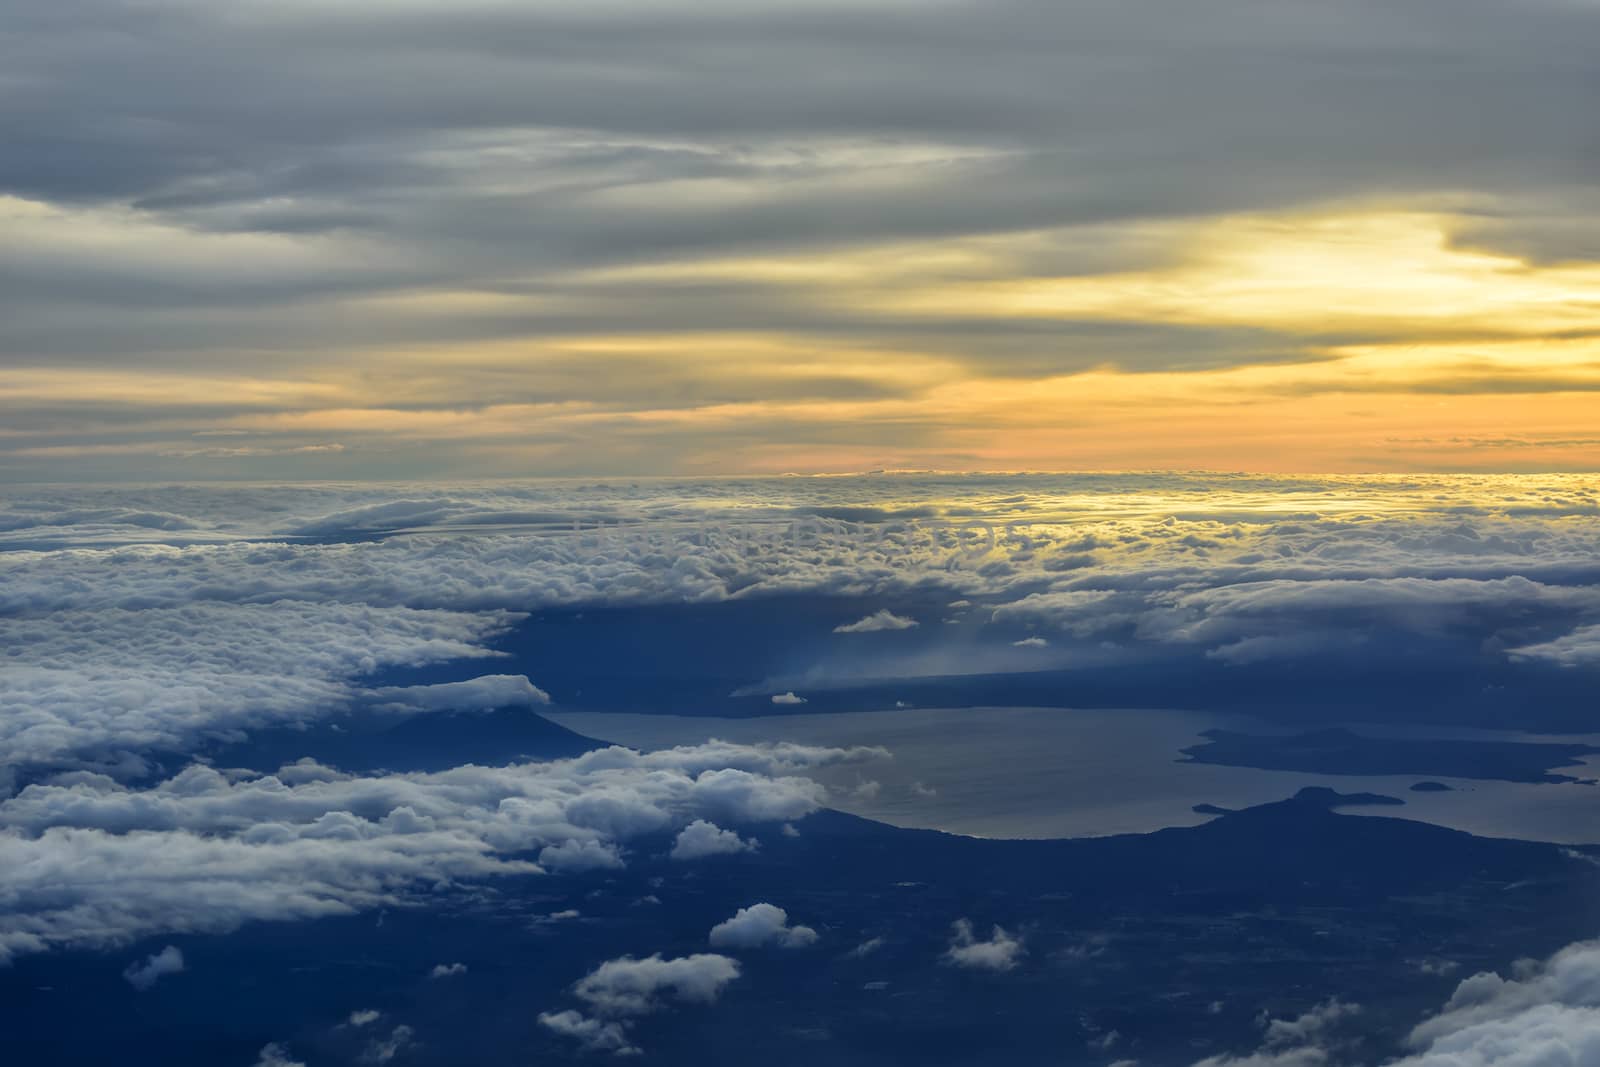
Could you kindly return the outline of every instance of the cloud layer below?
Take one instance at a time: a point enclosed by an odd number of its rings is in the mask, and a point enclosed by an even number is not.
[[[875,753],[787,746],[709,744],[645,754],[613,747],[568,760],[493,768],[468,765],[435,774],[348,775],[306,759],[267,776],[195,766],[149,788],[128,788],[96,773],[76,772],[26,788],[0,805],[0,962],[61,946],[105,947],[160,933],[223,932],[251,920],[310,919],[405,902],[418,892],[437,893],[478,879],[623,865],[628,840],[719,819],[741,825],[785,823],[819,808],[827,794],[804,770]]]

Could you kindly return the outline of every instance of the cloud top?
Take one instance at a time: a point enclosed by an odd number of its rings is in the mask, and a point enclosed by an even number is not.
[[[1022,940],[1012,935],[998,925],[993,926],[988,940],[980,940],[976,935],[974,926],[969,919],[961,918],[953,923],[951,939],[943,958],[946,963],[963,968],[1002,972],[1014,969],[1025,953]]]
[[[787,913],[783,908],[763,902],[738,909],[734,916],[711,928],[708,939],[711,947],[729,949],[751,949],[769,946],[791,949],[808,947],[816,943],[819,937],[813,928],[802,925],[790,925]]]
[[[132,964],[123,972],[123,976],[133,988],[141,992],[151,988],[164,977],[181,973],[186,969],[182,952],[177,947],[169,945],[158,952],[149,956],[141,963]]]
[[[837,625],[834,629],[834,633],[851,634],[905,630],[915,628],[919,623],[914,619],[897,615],[887,609],[881,609],[853,623]]]

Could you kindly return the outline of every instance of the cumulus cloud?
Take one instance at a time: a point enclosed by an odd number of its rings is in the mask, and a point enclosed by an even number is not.
[[[157,953],[151,955],[141,963],[131,965],[123,972],[123,976],[136,990],[143,991],[152,987],[163,977],[183,972],[185,968],[184,956],[177,947],[169,945]]]
[[[972,922],[968,919],[962,918],[954,921],[950,943],[942,959],[949,964],[967,968],[997,971],[1007,971],[1014,968],[1025,951],[1021,940],[1013,936],[998,925],[993,926],[989,940],[977,940]]]
[[[584,1002],[590,1014],[570,1009],[539,1014],[538,1021],[549,1030],[578,1041],[586,1050],[636,1056],[641,1050],[631,1042],[629,1030],[635,1019],[673,1004],[710,1004],[716,1001],[725,987],[741,975],[738,961],[716,954],[699,954],[667,960],[656,954],[640,960],[630,956],[605,962],[574,985],[572,994]]]
[[[1268,1021],[1263,1043],[1269,1047],[1304,1045],[1320,1041],[1335,1027],[1361,1014],[1360,1006],[1332,998],[1291,1019],[1272,1019]]]
[[[678,861],[691,861],[712,856],[736,854],[756,850],[759,846],[756,840],[741,838],[735,831],[725,830],[706,820],[696,820],[678,833],[670,853],[672,859]]]
[[[620,864],[620,842],[704,820],[782,823],[816,810],[827,794],[804,769],[871,756],[875,750],[824,749],[797,745],[747,746],[717,742],[644,753],[612,747],[567,760],[492,768],[469,765],[433,774],[349,775],[306,760],[271,775],[233,774],[198,765],[149,788],[130,788],[102,775],[79,773],[28,786],[0,807],[0,960],[61,945],[108,945],[162,932],[225,931],[252,919],[311,919],[399,902],[413,892],[487,877]]]
[[[1406,1067],[1483,1067],[1494,1063],[1510,1067],[1590,1067],[1600,1063],[1600,941],[1573,944],[1543,963],[1525,962],[1510,979],[1488,971],[1463,980],[1439,1013],[1415,1027],[1408,1038],[1415,1053],[1398,1062]]]
[[[276,1042],[263,1047],[259,1053],[255,1067],[307,1067],[303,1062],[292,1059],[286,1047]]]
[[[799,705],[807,702],[806,698],[799,696],[791,690],[786,692],[772,695],[770,699],[772,704],[777,705]]]
[[[585,1050],[595,1052],[609,1052],[619,1055],[638,1055],[643,1051],[631,1043],[624,1021],[603,1020],[586,1016],[573,1008],[556,1012],[543,1012],[537,1017],[540,1024],[553,1032],[577,1041]]]
[[[1600,1062],[1600,942],[1583,942],[1570,946],[1546,961],[1519,961],[1510,979],[1489,971],[1462,980],[1441,1010],[1413,1028],[1406,1039],[1412,1053],[1392,1062],[1390,1067],[1592,1067]],[[1334,998],[1293,1019],[1268,1020],[1260,1048],[1247,1054],[1214,1056],[1201,1061],[1195,1067],[1316,1067],[1348,1059],[1348,1043],[1338,1031],[1360,1012],[1357,1007]]]
[[[367,1044],[360,1057],[362,1063],[387,1063],[414,1044],[414,1031],[412,1027],[402,1024],[394,1027],[388,1035],[383,1037],[375,1037]]]
[[[914,619],[897,615],[887,609],[882,609],[853,623],[837,625],[833,632],[843,634],[849,634],[905,630],[917,627],[919,623]]]
[[[708,935],[711,947],[731,949],[750,949],[769,946],[788,948],[802,948],[815,944],[818,939],[816,931],[806,925],[789,925],[787,911],[769,903],[758,903],[738,910],[734,916],[714,926]]]
[[[508,707],[527,707],[551,703],[549,695],[533,684],[524,675],[486,675],[464,681],[404,687],[379,687],[361,692],[361,698],[386,711],[407,712],[491,710]]]
[[[446,964],[442,963],[434,966],[428,976],[433,979],[438,979],[457,976],[467,973],[468,968],[464,963],[454,962]]]
[[[624,957],[603,963],[573,986],[573,993],[593,1011],[606,1016],[631,1016],[649,1013],[670,1002],[709,1004],[715,1002],[727,984],[738,978],[741,972],[737,961],[719,954],[696,954],[685,957],[665,959],[656,954],[642,959]]]
[[[358,1028],[367,1026],[377,1021],[383,1014],[379,1011],[371,1009],[353,1011],[347,1019],[347,1025]]]

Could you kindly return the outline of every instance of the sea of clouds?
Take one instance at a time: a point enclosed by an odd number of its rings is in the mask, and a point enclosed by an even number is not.
[[[530,612],[554,606],[701,603],[793,593],[881,596],[944,589],[997,625],[1027,627],[1037,648],[1072,642],[1180,649],[1239,665],[1312,653],[1371,631],[1469,635],[1478,656],[1585,671],[1600,667],[1600,495],[1584,477],[1280,478],[1158,475],[1004,476],[877,475],[847,478],[421,486],[31,487],[9,491],[0,510],[0,962],[61,946],[106,947],[161,933],[227,931],[246,921],[344,914],[483,879],[626,865],[630,839],[673,831],[682,861],[760,847],[721,824],[780,826],[828,802],[807,770],[882,752],[712,743],[647,755],[611,747],[574,759],[426,773],[355,775],[308,760],[262,775],[194,761],[204,744],[353,714],[420,715],[547,704],[540,680],[496,669],[496,641]],[[1595,949],[1583,946],[1506,984],[1474,979],[1417,1038],[1421,1063],[1504,1062],[1483,1051],[1528,1027],[1577,1058],[1516,1061],[1595,1064],[1600,997],[1566,979]],[[632,1050],[625,1012],[599,992],[648,961],[632,961],[578,986],[586,1008],[549,1013],[543,1022],[595,1049]],[[481,660],[478,677],[439,685],[381,685],[385,669]],[[952,944],[951,958],[1026,958],[1004,930],[981,942],[970,928]],[[709,986],[673,979],[679,998],[711,999],[738,971],[697,958],[657,966],[714,970]],[[1259,1056],[1310,1063],[1334,1054],[1320,1044],[1280,1041]],[[908,627],[888,609],[863,619],[862,633]],[[737,932],[772,927],[768,911],[731,919]]]
[[[1600,665],[1600,496],[1583,477],[1304,479],[1155,476],[950,478],[933,476],[431,487],[91,488],[14,490],[0,507],[11,546],[0,559],[0,776],[21,768],[139,770],[151,751],[184,751],[197,743],[377,703],[410,714],[446,699],[459,709],[541,701],[538,680],[486,679],[446,694],[375,694],[362,682],[380,669],[499,657],[493,643],[528,612],[557,605],[710,602],[783,593],[875,595],[933,586],[976,599],[995,622],[1031,627],[1041,645],[1065,640],[1204,653],[1222,662],[1251,663],[1344,646],[1375,625],[1419,636],[1467,634],[1493,657],[1583,668]]]

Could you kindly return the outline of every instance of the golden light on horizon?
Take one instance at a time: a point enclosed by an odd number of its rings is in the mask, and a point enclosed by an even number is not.
[[[234,408],[203,427],[302,447],[326,441],[451,441],[484,454],[507,455],[520,439],[543,456],[588,439],[639,456],[671,438],[686,469],[836,470],[889,465],[1009,468],[1212,467],[1320,471],[1487,464],[1581,466],[1596,462],[1591,395],[1600,385],[1600,265],[1545,265],[1456,245],[1457,216],[1345,204],[1326,210],[1158,222],[1103,238],[1135,247],[1137,266],[1070,275],[1037,273],[1055,247],[1082,245],[1084,234],[1040,232],[732,259],[707,258],[598,270],[523,283],[528,292],[428,291],[351,297],[342,315],[378,311],[400,323],[448,312],[507,322],[511,336],[434,343],[346,345],[334,358],[288,357],[271,377],[272,357],[231,374],[229,364],[113,372],[73,368],[0,370],[0,398]],[[629,290],[647,283],[692,302],[706,286],[782,308],[790,326],[607,330],[602,307],[626,308]],[[1173,355],[1130,367],[1096,335],[1070,332],[1087,323],[1172,328]],[[1277,359],[1227,350],[1186,367],[1185,330],[1248,329],[1275,340]],[[994,363],[993,339],[1028,320],[1068,327],[1030,342],[1029,355],[1010,371]],[[144,451],[171,450],[180,439],[158,435]],[[539,328],[564,317],[578,325],[551,335]]]

